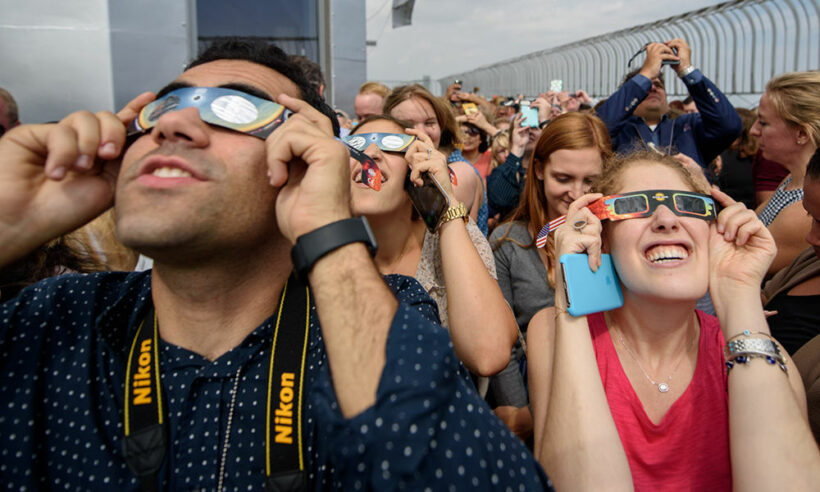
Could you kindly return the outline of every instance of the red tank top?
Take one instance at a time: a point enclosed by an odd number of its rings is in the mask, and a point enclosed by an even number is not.
[[[609,406],[628,459],[635,491],[682,490],[732,490],[728,427],[728,397],[722,350],[725,342],[716,317],[697,311],[701,329],[696,369],[689,386],[671,407],[658,425],[650,420],[622,368],[602,313],[587,316],[599,369]]]

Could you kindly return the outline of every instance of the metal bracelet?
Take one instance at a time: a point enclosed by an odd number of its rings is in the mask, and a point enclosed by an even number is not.
[[[784,360],[780,354],[775,355],[767,351],[751,350],[741,352],[737,352],[729,355],[726,358],[727,361],[734,361],[742,357],[770,357],[778,362],[782,362]]]
[[[770,355],[777,358],[782,358],[779,346],[773,340],[765,338],[745,338],[741,339],[732,339],[726,344],[725,353],[728,359],[734,354],[748,352],[759,352]]]
[[[735,340],[742,336],[749,337],[753,335],[759,335],[767,338],[771,340],[776,342],[776,340],[771,334],[757,331],[744,330],[744,331],[735,335],[726,341],[727,343]]]

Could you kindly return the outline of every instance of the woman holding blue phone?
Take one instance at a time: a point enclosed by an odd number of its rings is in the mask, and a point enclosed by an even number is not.
[[[555,305],[534,315],[529,328],[530,389],[535,422],[535,453],[559,489],[707,490],[764,489],[810,490],[820,482],[820,455],[807,424],[805,395],[800,377],[786,353],[770,335],[760,301],[759,286],[777,250],[771,235],[753,213],[720,191],[703,189],[687,170],[672,158],[649,153],[638,153],[609,162],[594,188],[601,193],[584,195],[569,206],[565,224],[555,231],[555,255],[584,253],[589,270],[600,268],[602,250],[609,252],[623,288],[623,307],[576,318],[569,313],[562,275],[556,275]],[[709,288],[718,318],[695,310],[695,303]],[[716,202],[725,207],[718,215]]]
[[[355,214],[367,216],[379,247],[374,261],[382,274],[400,274],[415,277],[437,303],[443,326],[449,329],[456,353],[470,371],[481,376],[491,376],[506,366],[517,332],[514,318],[495,280],[495,266],[489,244],[454,193],[445,156],[436,150],[430,137],[405,122],[383,115],[366,118],[344,140],[348,145],[368,155],[379,168],[382,182],[379,192],[362,182],[361,162],[351,158],[352,184],[352,207]],[[415,208],[407,188],[412,192],[419,190]]]

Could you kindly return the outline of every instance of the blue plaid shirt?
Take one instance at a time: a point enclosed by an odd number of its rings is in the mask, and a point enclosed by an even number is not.
[[[401,301],[388,335],[385,364],[375,405],[350,420],[342,417],[336,399],[316,313],[312,307],[305,384],[305,452],[310,490],[408,489],[413,490],[539,490],[552,486],[525,446],[505,428],[459,374],[459,363],[453,352],[447,332],[430,320],[437,320],[435,305],[414,279],[390,275],[385,279]],[[0,454],[0,476],[5,489],[137,490],[140,482],[127,468],[122,454],[124,378],[128,345],[151,304],[150,272],[61,276],[25,289],[18,298],[0,306],[0,435],[4,441]],[[225,466],[225,490],[262,490],[265,472],[265,396],[273,320],[268,319],[236,347],[213,362],[183,348],[160,342],[160,373],[167,406],[169,446],[159,477],[162,490],[216,490],[234,379],[238,376],[236,400]]]

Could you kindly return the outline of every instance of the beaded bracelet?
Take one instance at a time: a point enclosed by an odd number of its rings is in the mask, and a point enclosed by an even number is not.
[[[766,360],[769,364],[773,365],[778,364],[781,370],[788,375],[788,368],[783,360],[779,360],[767,354],[747,352],[748,353],[739,354],[731,360],[727,360],[725,363],[728,372],[733,368],[735,364],[747,364],[750,360],[758,358]]]

